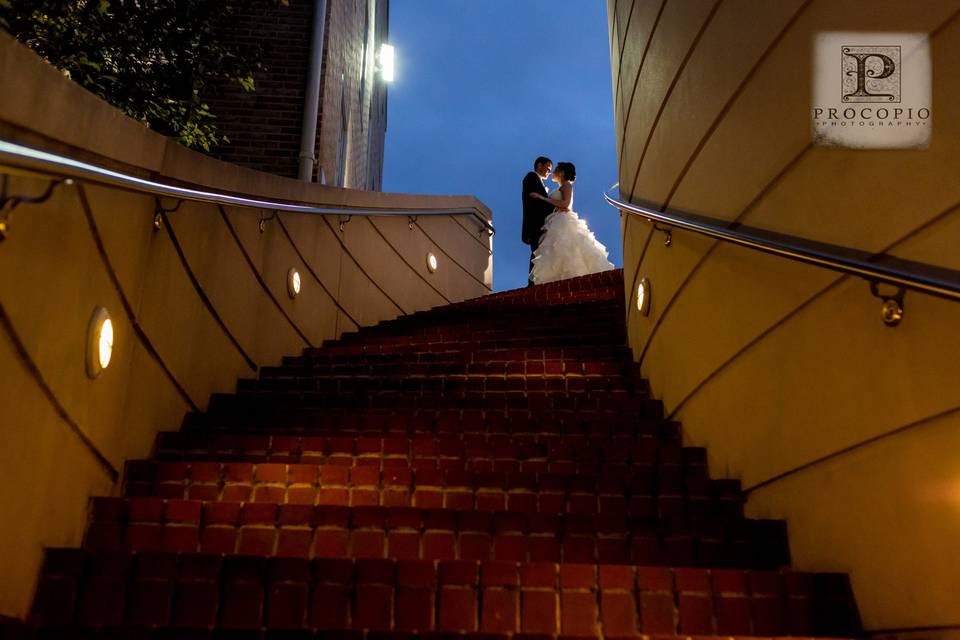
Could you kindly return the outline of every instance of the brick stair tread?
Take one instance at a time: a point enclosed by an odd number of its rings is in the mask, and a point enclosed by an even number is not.
[[[533,413],[528,409],[491,410],[482,408],[444,409],[417,407],[313,408],[287,409],[286,421],[275,419],[258,431],[290,435],[296,432],[305,436],[337,429],[347,435],[354,431],[368,435],[404,435],[447,434],[466,432],[524,435],[550,434],[554,435],[631,436],[656,436],[679,437],[679,423],[661,420],[662,408],[658,401],[649,401],[647,413],[655,414],[642,416],[599,410],[556,410]],[[225,412],[223,416],[215,413],[191,413],[185,417],[183,428],[188,434],[205,430],[218,433],[226,431],[250,431],[250,415]]]
[[[349,356],[320,353],[309,355],[286,356],[282,358],[283,366],[308,366],[343,363],[376,364],[388,364],[423,363],[435,364],[448,363],[504,363],[517,361],[534,362],[549,360],[569,361],[573,362],[585,359],[598,361],[621,360],[631,362],[629,349],[624,345],[603,345],[590,347],[506,348],[485,348],[473,350],[452,349],[444,351],[412,353],[365,353]]]
[[[265,393],[345,393],[350,392],[377,393],[402,392],[412,394],[476,393],[493,394],[497,393],[536,392],[552,395],[586,393],[594,395],[628,393],[636,397],[644,397],[645,394],[635,392],[629,380],[617,375],[584,374],[575,373],[503,375],[455,373],[447,374],[386,374],[352,373],[279,376],[275,374],[258,379],[242,379],[238,382],[236,395],[255,395]]]
[[[261,555],[336,556],[489,560],[494,559],[616,563],[673,564],[699,566],[779,567],[787,562],[785,525],[780,521],[751,520],[732,514],[691,518],[662,518],[444,509],[371,506],[317,506],[260,502],[212,501],[132,497],[128,498],[97,498],[91,501],[91,520],[84,546],[96,550],[115,549],[254,553]]]
[[[31,619],[39,626],[75,625],[94,627],[121,625],[248,628],[254,630],[287,628],[336,629],[355,627],[388,631],[448,631],[533,632],[635,637],[643,633],[700,635],[762,632],[766,635],[845,635],[855,633],[848,579],[841,574],[654,567],[650,566],[456,561],[396,561],[381,559],[301,559],[201,554],[101,552],[49,549]]]
[[[623,374],[625,364],[614,360],[585,362],[581,360],[573,361],[549,360],[543,361],[513,363],[509,365],[506,361],[493,364],[487,363],[400,364],[362,365],[339,364],[319,365],[308,368],[284,367],[263,367],[260,371],[260,379],[281,377],[296,378],[364,377],[369,378],[440,378],[449,376],[477,378],[503,377],[516,378],[536,378],[550,377],[571,378],[576,377],[631,381],[633,376]]]
[[[435,461],[413,465],[405,460],[346,458],[338,461],[315,464],[304,463],[287,465],[283,463],[131,461],[126,468],[125,488],[127,495],[258,501],[322,504],[451,507],[467,509],[524,511],[534,509],[545,512],[593,514],[665,515],[727,513],[739,509],[742,501],[737,482],[709,479],[704,468],[685,474],[681,468],[625,467],[617,470],[605,469],[595,475],[584,474],[572,463],[562,467],[555,463],[553,472],[514,471],[472,471],[468,463]]]
[[[408,331],[401,333],[379,333],[359,332],[345,334],[338,339],[325,341],[319,349],[323,350],[342,346],[390,344],[400,346],[408,345],[413,346],[439,344],[463,345],[485,343],[495,343],[506,340],[512,342],[548,338],[554,343],[566,343],[572,340],[575,345],[585,340],[596,340],[603,343],[614,338],[625,339],[625,326],[620,322],[605,322],[599,323],[580,321],[581,322],[549,325],[538,327],[511,327],[480,329],[472,328],[449,329],[444,331]],[[442,325],[446,329],[451,325]]]
[[[682,638],[686,640],[776,640],[769,636],[752,636],[745,634],[707,635],[699,634],[695,638],[688,635],[649,634],[619,635],[609,634],[605,636],[576,634],[512,633],[476,632],[421,632],[385,631],[351,629],[318,631],[289,629],[259,629],[187,628],[183,627],[157,628],[146,626],[122,626],[91,628],[74,626],[50,628],[29,631],[19,631],[20,635],[12,635],[9,640],[245,640],[629,640],[662,640]],[[791,635],[791,640],[813,640],[816,636]],[[856,640],[852,638],[830,637],[822,640]]]
[[[441,434],[407,434],[358,429],[318,429],[310,435],[288,434],[257,435],[225,432],[162,432],[156,437],[157,458],[175,459],[189,453],[192,458],[210,456],[220,460],[224,456],[243,457],[237,461],[294,463],[299,462],[323,463],[334,457],[379,457],[411,461],[437,459],[486,460],[505,463],[531,461],[547,463],[562,461],[590,464],[683,466],[687,471],[701,473],[707,466],[706,450],[701,447],[684,447],[676,436],[669,432],[635,436],[594,436],[587,434],[516,434],[466,430]]]
[[[554,391],[476,391],[468,388],[470,382],[464,381],[461,390],[453,390],[449,380],[443,391],[426,391],[415,395],[401,389],[366,393],[362,391],[279,391],[233,394],[212,394],[208,410],[210,414],[236,412],[249,415],[252,411],[289,411],[305,408],[317,410],[330,409],[345,409],[358,410],[373,409],[442,410],[471,409],[490,411],[521,411],[548,412],[552,411],[613,412],[636,417],[660,417],[662,406],[660,402],[624,391],[586,391],[576,392]]]
[[[568,345],[580,348],[597,348],[626,346],[626,333],[620,332],[600,335],[595,334],[545,335],[516,338],[485,339],[471,340],[428,341],[406,344],[386,344],[373,341],[367,343],[361,342],[320,347],[317,351],[309,351],[304,355],[315,353],[319,355],[352,355],[432,353],[454,351],[472,351],[514,349],[555,348]]]
[[[260,434],[274,434],[278,436],[307,435],[358,437],[438,436],[447,437],[469,434],[486,434],[490,437],[505,435],[521,438],[542,438],[587,436],[594,437],[679,438],[680,423],[652,417],[617,414],[605,411],[556,411],[532,413],[528,410],[513,410],[398,408],[385,408],[316,410],[308,412],[313,419],[311,423],[288,430],[279,424],[274,424]],[[207,432],[214,439],[231,430],[222,423],[223,418],[211,414],[191,413],[185,419],[182,432],[192,438]],[[656,401],[650,401],[651,413],[662,413],[662,406]],[[221,426],[215,431],[205,429],[215,424]],[[307,426],[310,433],[302,433]]]

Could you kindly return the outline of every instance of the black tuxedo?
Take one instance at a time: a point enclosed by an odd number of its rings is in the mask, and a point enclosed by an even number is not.
[[[523,214],[521,242],[530,246],[532,250],[538,246],[542,227],[546,217],[555,208],[550,203],[531,197],[527,194],[538,193],[547,197],[547,192],[539,176],[531,170],[525,176],[522,183],[522,208]]]
[[[530,197],[529,193],[538,193],[547,197],[547,192],[540,177],[534,172],[530,171],[525,176],[522,183],[522,208],[523,214],[521,239],[523,243],[531,246],[531,253],[528,274],[533,270],[533,253],[539,245],[541,234],[541,230],[547,216],[554,211],[554,206],[546,201]],[[528,277],[528,286],[532,286],[533,282]]]

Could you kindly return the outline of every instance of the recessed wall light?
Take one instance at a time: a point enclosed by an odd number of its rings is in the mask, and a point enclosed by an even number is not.
[[[299,295],[301,288],[301,277],[299,273],[295,268],[291,268],[288,272],[287,281],[287,285],[288,293],[291,299],[295,298]]]
[[[432,252],[427,254],[426,258],[426,262],[428,270],[432,273],[437,271],[438,265],[438,261],[435,255]]]
[[[103,370],[107,368],[111,360],[114,343],[114,328],[108,311],[102,307],[96,307],[89,323],[88,331],[86,367],[89,378],[96,378]]]
[[[649,316],[651,291],[649,279],[644,278],[638,283],[636,299],[637,310],[644,316]]]

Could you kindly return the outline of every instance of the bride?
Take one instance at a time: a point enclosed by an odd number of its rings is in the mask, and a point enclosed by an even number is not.
[[[573,197],[573,184],[576,178],[576,167],[570,162],[559,162],[551,178],[560,186],[546,197],[536,193],[529,193],[530,197],[541,199],[556,207],[545,219],[538,248],[534,251],[533,266],[530,277],[536,285],[613,269],[614,265],[607,259],[608,251],[595,237],[586,224],[572,209]]]

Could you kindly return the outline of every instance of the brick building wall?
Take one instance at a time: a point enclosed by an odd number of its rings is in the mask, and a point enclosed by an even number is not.
[[[382,183],[383,150],[386,128],[386,87],[375,70],[376,53],[388,37],[389,0],[327,0],[326,32],[320,108],[313,180],[358,189],[379,190]],[[278,175],[296,178],[298,171],[304,88],[309,60],[314,0],[290,0],[287,6],[254,13],[250,11],[241,14],[236,36],[240,43],[263,47],[265,70],[255,75],[256,91],[249,94],[233,88],[221,88],[208,98],[211,109],[218,117],[218,125],[230,141],[211,152],[220,159]]]

